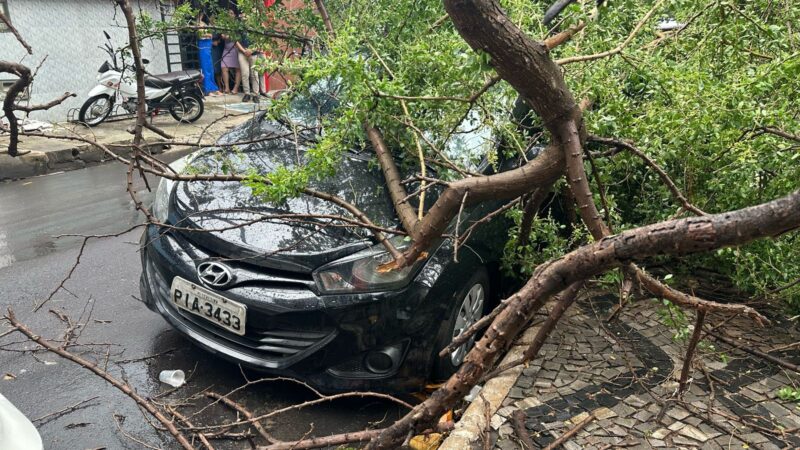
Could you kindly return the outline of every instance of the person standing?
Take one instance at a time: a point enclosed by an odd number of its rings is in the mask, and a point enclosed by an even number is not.
[[[247,34],[245,32],[236,43],[236,47],[238,51],[239,64],[242,75],[242,83],[244,95],[242,101],[247,102],[253,102],[257,103],[259,100],[259,94],[264,92],[264,86],[263,77],[259,74],[254,66],[256,59],[260,56],[261,52],[251,47],[251,43]]]
[[[221,36],[224,41],[222,56],[221,61],[222,75],[225,94],[237,94],[241,80],[241,73],[240,69],[237,49],[234,41],[227,35],[224,34]],[[230,91],[230,70],[234,71],[235,75],[234,88]]]
[[[211,52],[214,71],[214,76],[215,82],[219,87],[223,87],[222,91],[229,89],[229,86],[223,86],[221,61],[223,52],[224,44],[221,34],[216,33],[212,35],[212,47]]]

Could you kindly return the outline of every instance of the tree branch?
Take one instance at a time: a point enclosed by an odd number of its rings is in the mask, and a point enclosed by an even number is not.
[[[32,332],[28,327],[19,322],[11,308],[9,306],[7,313],[4,317],[15,329],[23,334],[29,339],[45,349],[79,365],[94,373],[125,394],[133,400],[142,408],[158,420],[185,450],[194,450],[194,448],[180,431],[175,427],[174,423],[165,417],[153,404],[133,390],[128,384],[118,380],[95,364],[65,350],[56,346]]]
[[[658,0],[653,6],[637,24],[623,42],[613,49],[606,51],[590,55],[576,56],[559,59],[555,61],[557,64],[562,66],[568,64],[589,61],[603,58],[615,55],[621,52],[634,38],[641,30],[646,23],[658,9],[663,4],[664,0]]]
[[[685,210],[689,211],[698,215],[706,215],[706,213],[689,202],[687,198],[683,195],[674,182],[664,170],[653,160],[642,151],[636,147],[631,143],[621,140],[612,138],[608,138],[591,135],[587,138],[589,141],[599,143],[604,145],[627,150],[641,159],[658,174],[662,181]]]
[[[11,22],[3,13],[4,12],[0,11],[0,19],[12,33],[20,44],[23,46],[29,55],[33,55],[33,49],[25,40]]]

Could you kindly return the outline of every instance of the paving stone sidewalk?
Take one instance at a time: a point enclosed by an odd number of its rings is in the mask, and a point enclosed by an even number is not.
[[[563,448],[570,449],[642,448],[763,449],[800,448],[800,404],[779,400],[776,393],[784,386],[800,387],[800,376],[711,339],[702,340],[689,387],[681,401],[675,396],[685,351],[685,340],[675,339],[675,329],[665,326],[670,317],[656,300],[640,300],[626,307],[618,321],[606,322],[608,310],[617,300],[612,296],[601,296],[579,302],[561,322],[545,344],[539,357],[525,369],[491,420],[491,442],[495,449],[509,450],[522,448],[510,422],[511,414],[518,409],[526,410],[526,426],[537,445],[545,446],[591,414],[597,418],[570,439]],[[755,330],[752,322],[738,318],[725,324],[726,334],[735,338],[758,339],[758,349],[797,364],[800,360],[800,339],[796,323],[775,319],[768,330]],[[724,318],[710,315],[712,323],[719,324]],[[475,442],[475,448],[484,448],[482,442]]]

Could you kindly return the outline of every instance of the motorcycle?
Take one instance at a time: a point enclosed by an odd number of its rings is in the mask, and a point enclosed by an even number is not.
[[[125,52],[119,52],[120,60],[118,65],[117,52],[112,45],[110,36],[104,31],[107,42],[102,48],[111,58],[100,66],[97,79],[99,84],[90,91],[88,100],[84,103],[79,112],[79,122],[91,127],[98,125],[107,119],[117,102],[127,113],[136,114],[138,101],[134,67],[125,64]],[[145,72],[145,95],[148,113],[152,114],[162,110],[167,110],[175,120],[184,123],[196,122],[204,112],[204,96],[201,89],[203,76],[199,70],[186,70],[155,75]],[[149,60],[143,59],[143,64],[148,64]]]

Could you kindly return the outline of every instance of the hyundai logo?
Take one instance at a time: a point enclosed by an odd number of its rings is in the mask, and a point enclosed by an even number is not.
[[[224,265],[214,262],[205,262],[197,265],[197,273],[199,278],[205,285],[216,288],[221,288],[227,286],[233,281],[234,277],[230,269]]]

